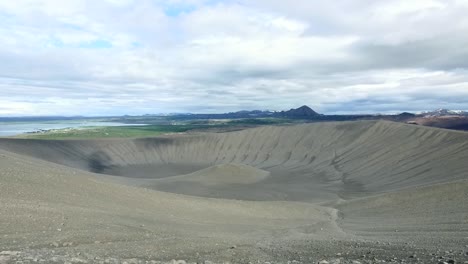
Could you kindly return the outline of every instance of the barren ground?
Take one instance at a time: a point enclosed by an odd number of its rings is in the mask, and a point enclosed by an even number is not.
[[[0,139],[0,263],[34,263],[152,263],[176,261],[218,263],[314,263],[325,260],[331,263],[437,263],[441,261],[463,263],[468,260],[468,133],[381,121],[356,121],[277,127],[263,127],[225,133],[205,133],[138,139],[58,140]]]

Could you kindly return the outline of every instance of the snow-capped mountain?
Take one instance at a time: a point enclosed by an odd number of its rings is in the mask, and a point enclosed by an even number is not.
[[[462,110],[458,110],[440,109],[436,109],[438,110],[422,112],[421,115],[426,116],[464,116],[468,116],[468,112],[466,112]]]

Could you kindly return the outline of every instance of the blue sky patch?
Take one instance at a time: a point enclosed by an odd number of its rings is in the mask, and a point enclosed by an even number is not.
[[[164,8],[165,15],[172,17],[176,17],[184,13],[189,13],[195,10],[196,9],[195,6],[189,5],[169,5]]]

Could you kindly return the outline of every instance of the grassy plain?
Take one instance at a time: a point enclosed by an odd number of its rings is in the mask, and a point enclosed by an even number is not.
[[[104,126],[57,129],[35,133],[24,134],[17,137],[22,138],[45,139],[80,139],[103,138],[127,138],[150,137],[173,133],[181,133],[193,130],[205,130],[214,129],[217,131],[236,129],[240,129],[248,127],[253,127],[263,125],[278,125],[292,122],[288,119],[270,118],[250,118],[248,119],[234,119],[212,120],[189,120],[181,122],[169,122],[167,121],[162,124],[153,124],[138,126],[122,126],[108,127]],[[146,123],[153,123],[152,120],[137,120],[142,123],[150,121]]]

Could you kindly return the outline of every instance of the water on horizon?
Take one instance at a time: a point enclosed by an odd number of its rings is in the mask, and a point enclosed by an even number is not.
[[[127,124],[115,122],[91,121],[54,121],[52,122],[0,122],[0,137],[14,136],[26,133],[34,132],[44,130],[58,129],[71,128],[90,127],[95,126],[109,126],[107,127],[116,126],[140,126],[145,124]]]

